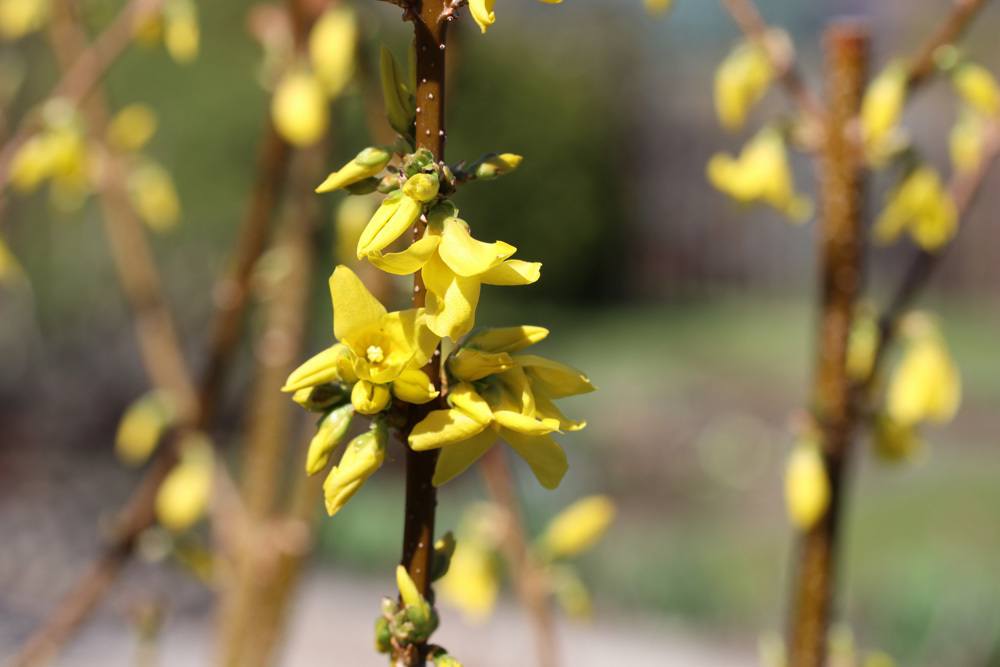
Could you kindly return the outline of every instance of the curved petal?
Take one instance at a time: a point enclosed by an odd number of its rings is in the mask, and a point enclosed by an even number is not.
[[[556,431],[558,426],[558,421],[550,419],[544,420],[522,414],[518,412],[506,410],[496,410],[492,412],[496,422],[506,429],[530,436],[544,435]]]
[[[464,346],[494,353],[509,353],[518,351],[543,340],[548,336],[549,331],[542,327],[526,325],[512,327],[487,329],[472,336],[465,342]]]
[[[434,256],[423,268],[422,273],[427,290],[426,318],[428,327],[440,337],[448,337],[456,340],[467,333],[474,325],[476,308],[478,303],[481,286],[477,278],[466,278],[456,275],[438,256]]]
[[[340,361],[349,354],[345,345],[338,343],[315,355],[303,363],[290,374],[281,390],[285,392],[294,392],[305,388],[336,381],[341,379],[340,368]]]
[[[435,388],[428,375],[419,369],[410,369],[403,372],[392,384],[392,391],[395,396],[408,403],[415,404],[424,404],[439,396],[439,391]]]
[[[462,347],[452,353],[448,358],[447,367],[450,373],[455,377],[464,381],[475,381],[510,369],[515,364],[508,353],[496,353],[486,352],[467,347]]]
[[[409,275],[414,273],[425,265],[438,247],[442,237],[435,235],[425,235],[424,237],[412,244],[404,251],[386,254],[374,253],[368,256],[369,262],[381,270],[394,275]]]
[[[471,235],[465,222],[452,216],[444,221],[439,252],[442,259],[457,275],[468,277],[480,275],[499,265],[516,251],[514,247],[503,242],[487,243],[474,239]]]
[[[481,397],[470,383],[460,383],[451,389],[448,395],[449,402],[455,407],[485,426],[493,422],[493,413],[487,401]]]
[[[496,443],[497,435],[495,431],[488,429],[462,442],[443,448],[440,452],[432,482],[435,487],[441,486],[464,472],[488,451]]]
[[[548,489],[555,489],[560,483],[568,468],[568,460],[561,446],[550,435],[534,436],[526,436],[507,429],[501,429],[501,436],[528,464],[541,485]]]
[[[329,284],[334,312],[334,335],[339,340],[360,329],[375,323],[387,313],[386,309],[367,289],[357,275],[346,266],[341,265],[336,267],[329,280]]]
[[[410,434],[408,440],[409,446],[416,451],[424,451],[458,443],[482,432],[486,427],[462,411],[457,409],[431,411],[422,421],[415,425]]]
[[[580,371],[569,366],[537,355],[516,355],[514,359],[525,371],[534,384],[540,387],[543,392],[553,398],[560,398],[593,392],[595,388],[586,375]]]
[[[373,214],[360,236],[357,243],[356,254],[359,260],[369,253],[369,248],[375,236],[380,232],[395,213],[399,206],[403,196],[400,190],[388,194]]]
[[[366,256],[380,251],[387,247],[406,232],[416,221],[420,216],[422,209],[421,203],[407,196],[403,196],[399,201],[398,205],[383,225],[372,234],[370,240],[363,245],[359,243],[358,251],[359,255]]]
[[[480,275],[481,282],[489,285],[508,286],[515,286],[531,284],[540,279],[541,262],[527,262],[520,260],[508,260]]]

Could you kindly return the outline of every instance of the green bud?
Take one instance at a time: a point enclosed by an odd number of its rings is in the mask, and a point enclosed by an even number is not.
[[[456,542],[452,532],[450,530],[435,542],[431,573],[431,580],[436,581],[442,578],[447,572],[450,566],[451,559],[456,547]]]
[[[409,178],[417,174],[434,168],[436,161],[432,152],[423,147],[408,155],[404,158],[403,167],[404,174]]]
[[[483,180],[490,180],[509,173],[515,170],[523,160],[522,156],[511,153],[504,153],[498,155],[494,154],[483,158],[476,166],[474,174],[476,179]]]
[[[422,173],[418,173],[407,180],[404,184],[402,189],[405,195],[410,197],[422,203],[427,203],[436,198],[439,191],[439,181],[437,175]]]
[[[333,452],[350,426],[354,413],[353,405],[348,403],[330,411],[321,419],[318,429],[311,442],[307,454],[306,471],[309,476],[314,475],[325,469]]]
[[[380,170],[384,168],[391,159],[392,154],[384,148],[378,147],[367,147],[358,153],[354,160],[358,164],[362,166],[376,168]]]
[[[378,653],[386,654],[390,652],[392,647],[391,642],[391,633],[388,619],[384,616],[379,616],[375,622],[375,648]]]
[[[442,227],[445,219],[453,217],[458,217],[459,213],[459,209],[449,200],[443,200],[436,204],[427,212],[426,217],[429,225],[438,228]]]
[[[349,395],[341,384],[327,383],[320,385],[298,389],[292,396],[293,401],[305,409],[312,412],[325,412],[331,407],[344,401]]]

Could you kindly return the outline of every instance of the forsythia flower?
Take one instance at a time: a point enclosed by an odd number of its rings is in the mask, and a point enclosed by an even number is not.
[[[476,240],[471,236],[467,223],[454,216],[448,216],[441,220],[432,214],[424,237],[404,251],[382,255],[377,249],[383,243],[370,243],[367,248],[377,248],[366,253],[370,262],[384,271],[399,275],[408,275],[420,270],[427,290],[426,301],[426,324],[436,335],[456,340],[470,331],[475,324],[475,314],[482,284],[495,285],[526,285],[538,281],[541,264],[509,259],[517,249],[504,242],[487,243]],[[391,228],[398,211],[384,227]],[[362,243],[368,237],[362,235]],[[389,235],[396,233],[392,228]]]
[[[309,359],[289,376],[282,391],[291,392],[336,381],[354,383],[351,400],[359,414],[375,414],[388,406],[390,392],[408,403],[426,403],[439,395],[430,379],[420,368],[428,362],[438,340],[422,323],[422,309],[389,312],[365,287],[358,277],[346,266],[338,266],[330,278],[330,288],[334,314],[334,335],[341,342]]]
[[[158,491],[155,504],[157,518],[164,527],[174,532],[180,532],[190,527],[201,518],[208,506],[211,494],[214,469],[214,457],[210,442],[203,435],[190,435],[181,444],[180,461],[168,474]]]
[[[715,107],[720,122],[726,129],[735,130],[743,126],[750,108],[764,96],[774,76],[773,68],[766,52],[758,45],[748,42],[743,42],[735,47],[721,64],[715,74]]]
[[[889,137],[900,121],[906,97],[907,73],[905,65],[901,62],[892,62],[869,84],[862,101],[861,118],[861,127],[866,146],[874,150]]]
[[[165,33],[164,38],[167,50],[173,60],[180,64],[187,64],[198,58],[200,35],[197,14],[197,9],[193,0],[168,0],[164,6]]]
[[[368,147],[363,150],[354,158],[338,170],[331,173],[314,191],[318,193],[324,193],[343,188],[379,174],[388,164],[392,156],[388,151],[377,147]]]
[[[983,157],[983,149],[986,139],[986,123],[981,115],[968,109],[963,109],[960,113],[958,120],[950,132],[949,145],[951,160],[956,172],[968,172],[975,171],[981,164]]]
[[[88,184],[86,143],[79,128],[72,122],[49,128],[30,138],[19,148],[12,161],[10,173],[10,182],[13,188],[21,192],[32,192],[47,180],[65,187],[85,189]]]
[[[128,188],[136,213],[154,231],[165,231],[175,227],[179,220],[181,211],[179,199],[170,173],[160,165],[150,161],[145,161],[132,171],[128,178]]]
[[[328,125],[328,117],[327,100],[320,82],[313,74],[306,70],[297,70],[285,75],[279,83],[272,99],[271,112],[275,127],[287,141],[297,146],[306,146],[314,143],[321,138]]]
[[[762,202],[770,205],[796,221],[805,221],[811,214],[812,207],[808,199],[796,194],[784,139],[776,128],[765,128],[747,143],[738,158],[723,154],[714,155],[709,162],[707,171],[709,181],[718,189],[738,201],[746,203]]]
[[[828,508],[830,499],[830,485],[822,455],[818,444],[813,442],[802,442],[797,444],[789,455],[785,476],[785,494],[787,511],[794,526],[802,530],[808,530],[823,518]]]
[[[494,10],[495,0],[469,0],[469,10],[474,20],[484,34],[489,27],[493,25],[495,21],[495,15]],[[560,4],[563,0],[540,0],[548,4]]]
[[[357,21],[354,12],[345,7],[336,7],[326,11],[312,29],[309,38],[309,54],[317,77],[322,84],[328,96],[335,97],[340,94],[352,78],[355,68],[355,53],[358,37]]]
[[[482,363],[466,367],[448,364],[448,371],[453,380],[448,396],[450,408],[431,412],[413,428],[409,436],[409,446],[417,451],[441,448],[433,483],[439,486],[463,472],[491,448],[498,438],[503,439],[526,461],[541,484],[549,490],[558,486],[568,466],[565,453],[550,435],[555,432],[581,430],[586,423],[569,421],[554,405],[553,399],[586,393],[595,390],[588,378],[579,371],[554,361],[533,355],[512,355],[543,338],[549,333],[542,328],[525,326],[486,331],[469,339],[463,347],[481,354]]]
[[[331,456],[350,426],[354,412],[354,406],[348,403],[340,406],[330,411],[321,419],[316,433],[310,443],[307,454],[306,471],[309,476],[314,475],[325,469],[329,462]]]
[[[911,315],[904,328],[911,329],[903,355],[891,377],[887,399],[887,414],[894,420],[903,425],[911,425],[923,422],[945,423],[951,420],[957,412],[961,398],[961,382],[959,372],[952,359],[942,337],[928,317]]]
[[[388,434],[384,424],[375,422],[371,430],[356,437],[348,444],[340,461],[330,472],[323,484],[326,510],[330,516],[335,515],[353,496],[370,476],[378,470],[384,462]]]
[[[897,239],[904,230],[908,230],[914,241],[928,252],[938,250],[952,239],[957,232],[958,218],[957,209],[951,197],[944,188],[936,171],[927,166],[920,166],[912,171],[892,193],[887,204],[873,227],[875,239],[881,243],[889,243]]]
[[[118,425],[115,442],[115,452],[121,460],[130,465],[139,465],[148,460],[165,431],[172,425],[176,415],[174,405],[167,394],[157,391],[153,391],[139,398],[127,408]]]
[[[991,72],[978,64],[969,63],[961,66],[955,71],[952,77],[952,81],[956,90],[966,103],[980,113],[986,116],[997,116],[1000,112],[1000,87]]]
[[[590,496],[577,501],[565,509],[551,521],[540,539],[540,545],[545,554],[552,558],[565,558],[572,557],[588,549],[601,539],[613,520],[616,510],[612,501],[606,496]]]
[[[471,622],[480,622],[490,615],[496,603],[500,586],[499,547],[504,537],[504,514],[496,505],[489,503],[478,503],[473,505],[463,514],[457,543],[447,572],[441,580],[439,586],[440,593],[452,604],[459,608]]]
[[[42,27],[49,16],[50,5],[49,0],[0,0],[0,37],[9,40],[17,39]]]
[[[923,448],[923,442],[919,436],[914,425],[899,422],[886,415],[881,415],[876,419],[874,431],[874,446],[876,454],[881,458],[887,461],[899,461],[911,458]]]
[[[475,177],[479,180],[490,180],[507,174],[517,169],[523,160],[521,155],[510,153],[503,153],[501,154],[488,156],[480,161],[476,166],[475,171]]]
[[[157,118],[155,112],[148,106],[141,104],[132,104],[123,108],[112,118],[107,130],[107,139],[109,144],[117,150],[127,152],[134,152],[143,148],[157,131]]]
[[[847,371],[850,378],[856,381],[862,381],[867,380],[872,371],[879,339],[879,331],[878,324],[870,307],[861,306],[856,309],[856,317],[849,338],[847,356]]]
[[[391,192],[375,212],[359,238],[357,248],[357,259],[361,259],[379,254],[407,231],[417,221],[424,209],[425,205],[437,197],[439,186],[438,178],[429,174],[420,173],[408,178],[402,189]],[[414,243],[407,252],[423,256],[420,252],[426,245]]]

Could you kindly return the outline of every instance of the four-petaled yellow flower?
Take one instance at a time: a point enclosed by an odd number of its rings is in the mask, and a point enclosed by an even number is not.
[[[548,332],[542,328],[525,326],[487,331],[470,338],[463,347],[481,353],[484,359],[492,359],[492,371],[489,363],[467,366],[449,364],[448,369],[453,381],[448,397],[449,409],[431,411],[425,419],[415,425],[409,436],[410,448],[419,451],[441,448],[434,479],[434,485],[441,485],[463,472],[491,448],[498,438],[504,440],[526,461],[541,484],[549,490],[558,486],[568,466],[564,451],[552,437],[555,432],[581,430],[586,423],[568,420],[555,406],[553,400],[595,390],[588,378],[580,371],[543,357],[513,354],[545,337]]]
[[[389,403],[390,391],[404,401],[417,404],[426,403],[439,395],[430,379],[421,369],[430,358],[439,339],[424,326],[422,309],[389,312],[365,287],[358,277],[346,266],[338,266],[329,280],[334,313],[334,335],[341,342],[325,350],[304,363],[289,376],[282,391],[290,392],[338,381],[354,385],[350,398],[358,413],[374,414],[383,410]]]

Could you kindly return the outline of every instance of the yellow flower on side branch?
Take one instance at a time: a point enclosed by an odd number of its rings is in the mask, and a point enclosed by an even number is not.
[[[551,558],[571,558],[589,549],[602,538],[613,520],[616,512],[614,504],[607,496],[598,495],[583,498],[575,502],[552,519],[539,541],[540,548]]]
[[[793,525],[801,530],[808,530],[821,520],[829,507],[830,497],[830,483],[819,444],[810,440],[805,440],[795,445],[787,461],[785,476],[785,497],[788,514]]]
[[[314,74],[305,69],[298,69],[285,75],[278,84],[272,100],[271,111],[276,128],[287,141],[297,146],[311,145],[320,139],[327,128],[328,122],[327,99],[322,86]]]
[[[181,532],[193,526],[205,513],[209,505],[213,484],[214,467],[215,463],[211,444],[205,436],[200,434],[190,434],[179,444],[180,460],[167,476],[157,493],[155,505],[157,519],[164,527],[173,532]]]
[[[357,19],[353,11],[345,6],[337,6],[326,11],[317,22],[310,33],[308,45],[310,58],[317,77],[323,86],[327,95],[332,98],[338,96],[344,89],[353,77],[356,65],[355,53],[358,39],[358,30]]]
[[[892,373],[888,390],[886,409],[889,416],[900,424],[911,425],[929,422],[941,424],[950,421],[956,414],[961,401],[961,381],[959,372],[950,354],[943,338],[932,319],[922,314],[910,314],[904,323],[905,347],[902,357]]]
[[[720,65],[715,74],[715,107],[718,118],[723,127],[729,130],[735,130],[742,127],[750,110],[766,93],[774,77],[774,72],[768,55],[760,45],[745,41],[737,45]]]
[[[875,241],[885,244],[895,241],[905,229],[921,248],[930,252],[937,251],[951,241],[958,229],[958,213],[954,201],[944,187],[937,172],[929,166],[921,165],[908,174],[890,195],[887,203],[874,226]]]
[[[891,138],[900,121],[906,100],[907,70],[904,62],[894,61],[887,66],[869,85],[863,98],[861,113],[861,129],[866,148],[871,153],[879,154],[884,146]]]
[[[486,33],[487,29],[493,25],[496,19],[494,10],[495,0],[469,0],[468,4],[470,13],[473,19],[480,29],[482,33]],[[539,0],[547,4],[560,4],[563,0]]]
[[[16,40],[30,33],[40,29],[48,19],[50,11],[50,0],[0,0],[0,37],[6,40]]]
[[[957,92],[964,102],[981,114],[988,117],[994,117],[1000,114],[1000,86],[991,72],[981,65],[968,63],[958,67],[952,76],[952,82]]]

